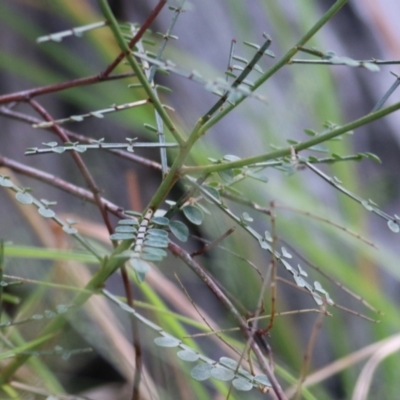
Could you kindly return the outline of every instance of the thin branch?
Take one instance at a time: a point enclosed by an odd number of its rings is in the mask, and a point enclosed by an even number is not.
[[[78,167],[89,188],[93,194],[94,198],[102,216],[105,224],[107,228],[110,235],[114,232],[106,210],[103,205],[99,194],[100,192],[94,180],[85,164],[80,156],[77,152],[72,152],[71,155]],[[50,115],[39,103],[32,99],[29,102],[34,110],[35,109],[46,121],[53,122],[54,120]],[[54,131],[60,138],[64,142],[69,142],[70,140],[64,130],[57,125],[53,125],[52,128]]]
[[[308,343],[307,348],[305,353],[301,370],[299,378],[296,392],[295,397],[296,400],[300,400],[301,394],[302,386],[306,378],[307,371],[308,371],[311,360],[311,356],[315,345],[318,334],[322,328],[322,324],[325,314],[326,309],[326,305],[321,305],[321,312],[317,317],[314,324]]]
[[[191,257],[197,256],[203,254],[212,248],[218,246],[224,239],[230,235],[235,231],[236,227],[231,227],[233,228],[228,229],[225,233],[213,241],[207,244],[201,248],[191,253]]]
[[[152,12],[138,31],[135,35],[130,41],[127,45],[128,49],[132,49],[139,41],[152,23],[161,11],[167,2],[167,0],[160,0],[159,2]],[[107,77],[119,64],[123,60],[126,52],[124,48],[116,58],[103,72],[99,74],[99,77]],[[110,17],[110,13],[107,12],[106,16]],[[103,11],[106,10],[104,6]],[[110,20],[108,17],[107,19],[109,22]]]
[[[276,249],[278,238],[276,232],[276,217],[274,211],[275,204],[271,200],[270,207],[271,233],[272,241],[271,248],[272,246],[271,259],[271,281],[270,285],[271,291],[271,317],[268,326],[260,332],[264,335],[269,332],[272,328],[274,323],[276,310],[277,282],[276,284],[277,276],[277,268]]]
[[[14,171],[46,183],[54,187],[56,187],[62,190],[86,201],[96,204],[95,198],[92,192],[86,189],[82,188],[53,175],[43,171],[26,165],[6,157],[0,156],[0,166],[7,167]],[[103,198],[100,198],[103,207],[113,214],[121,218],[126,218],[127,216],[123,213],[123,209],[115,204]]]
[[[252,93],[287,64],[298,51],[300,47],[307,43],[328,21],[332,19],[335,14],[346,4],[348,0],[337,0],[327,11],[305,35],[276,63],[259,78],[254,83],[250,90]],[[200,120],[193,133],[195,136],[201,136],[230,112],[245,100],[247,97],[242,95],[241,98],[237,99],[234,104],[229,104],[228,106],[213,117],[208,119],[204,118]]]
[[[382,108],[383,105],[389,98],[394,92],[400,84],[400,76],[391,72],[396,78],[396,80],[395,81],[384,95],[377,103],[372,110],[372,112],[373,112]]]
[[[378,314],[382,315],[383,313],[379,310],[374,307],[370,304],[362,297],[353,292],[342,284],[342,283],[333,278],[323,271],[323,269],[319,267],[312,263],[295,249],[291,244],[281,239],[290,250],[301,260],[311,268],[318,272],[321,275],[342,290],[361,303],[366,307],[372,311]]]
[[[122,51],[123,57],[125,57],[128,63],[131,67],[154,107],[173,136],[180,146],[184,146],[185,141],[181,133],[177,129],[174,123],[165,110],[147,79],[141,67],[131,53],[130,48],[124,39],[120,30],[118,23],[109,6],[106,0],[98,0],[98,3],[105,17],[110,24],[110,27],[118,44]],[[166,0],[161,0],[159,4],[165,4]]]
[[[181,281],[176,273],[174,275],[189,301],[200,317],[212,332],[214,334],[229,348],[234,352],[238,354],[239,354],[237,350],[231,345],[222,337],[219,335],[217,331],[215,331],[203,315],[191,297]]]
[[[324,134],[319,135],[298,144],[274,151],[255,156],[244,158],[240,160],[216,164],[212,164],[204,166],[182,167],[181,174],[204,173],[210,173],[248,166],[257,163],[272,160],[283,157],[290,156],[294,149],[297,154],[298,152],[340,136],[348,132],[382,118],[400,109],[400,101],[392,105],[374,112],[372,112],[358,119],[336,128]]]
[[[161,166],[159,163],[137,155],[130,152],[112,149],[105,149],[113,154],[150,168],[157,170],[161,170]],[[41,120],[22,113],[11,110],[9,108],[2,106],[4,107],[0,107],[0,114],[9,118],[30,124],[36,124],[41,122]],[[81,135],[66,129],[62,129],[70,139],[73,139],[82,143],[95,144],[99,142],[94,139],[83,135]],[[52,131],[49,126],[46,130]]]
[[[246,339],[250,340],[250,347],[256,356],[262,370],[267,376],[278,399],[281,400],[286,399],[281,387],[274,374],[270,366],[265,359],[263,353],[257,343],[252,340],[251,332],[245,320],[238,312],[231,302],[214,282],[214,281],[202,267],[184,250],[172,242],[170,242],[169,249],[173,254],[179,258],[203,281],[217,298],[227,309],[237,321]]]
[[[87,85],[96,84],[102,82],[121,79],[135,76],[136,75],[132,72],[126,73],[111,75],[113,76],[100,77],[97,75],[71,80],[65,82],[48,85],[31,89],[4,95],[0,96],[0,104],[5,104],[13,102],[28,101],[34,97],[46,94],[57,92],[75,87],[83,86]]]
[[[332,62],[332,61],[328,59],[326,60],[318,60],[296,59],[292,59],[287,63],[290,64],[297,64],[320,65],[347,65],[349,64],[345,61],[341,62],[337,61]],[[387,65],[396,65],[400,64],[400,60],[380,60],[372,59],[370,60],[354,60],[354,62],[359,63],[362,68],[364,64]]]

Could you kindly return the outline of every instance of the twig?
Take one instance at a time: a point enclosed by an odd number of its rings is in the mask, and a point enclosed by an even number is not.
[[[224,239],[230,235],[235,231],[236,227],[231,227],[233,228],[228,229],[225,233],[213,241],[207,244],[201,248],[191,253],[191,257],[192,257],[203,254],[207,251],[214,247],[219,245]]]
[[[173,254],[179,258],[203,281],[217,298],[229,311],[239,324],[244,335],[248,340],[253,337],[246,322],[238,312],[231,302],[214,282],[212,278],[208,274],[187,252],[172,242],[170,242],[169,249]],[[281,387],[268,363],[266,361],[262,352],[257,343],[252,340],[250,340],[250,346],[252,350],[257,358],[262,370],[267,376],[278,399],[282,400],[286,399]]]
[[[271,317],[269,323],[267,327],[261,331],[261,335],[267,334],[272,328],[274,323],[276,310],[276,306],[277,286],[276,282],[277,276],[277,268],[276,249],[278,238],[276,232],[276,219],[274,211],[275,204],[271,200],[270,207],[271,233],[272,237],[272,241],[271,248],[272,246],[271,259],[271,281],[270,285],[271,291]]]
[[[161,170],[161,165],[156,162],[129,152],[125,151],[110,149],[105,149],[113,154],[114,154],[147,167],[157,170]],[[6,116],[15,120],[21,121],[30,124],[36,124],[41,122],[41,120],[22,113],[11,110],[9,108],[2,106],[4,107],[0,107],[0,115]],[[63,129],[63,130],[69,138],[79,141],[81,143],[96,143],[96,140],[86,136],[78,134],[67,129]],[[51,131],[50,127],[46,129]]]
[[[78,167],[89,188],[93,194],[96,203],[99,209],[110,235],[114,232],[106,210],[103,205],[99,193],[100,191],[97,186],[87,167],[78,153],[72,151],[71,155]],[[29,100],[30,105],[31,103],[32,108],[36,110],[46,121],[53,122],[53,119],[47,111],[37,102],[33,99]],[[65,132],[57,125],[53,125],[52,128],[54,131],[60,138],[64,142],[69,142],[70,140]]]
[[[312,263],[306,258],[289,243],[281,239],[284,244],[301,260],[311,268],[318,272],[318,273],[338,287],[345,292],[361,303],[366,307],[372,311],[376,312],[378,314],[382,315],[382,312],[371,305],[365,299],[353,292],[338,281],[330,276],[326,273],[319,267]]]
[[[57,92],[75,87],[83,86],[108,81],[121,79],[134,76],[136,75],[132,72],[126,73],[111,75],[113,76],[100,77],[97,75],[71,80],[65,82],[48,85],[31,89],[13,93],[0,96],[0,104],[5,104],[13,102],[28,101],[34,97],[46,94]]]
[[[317,317],[314,324],[308,343],[303,362],[298,382],[295,398],[296,400],[300,400],[301,393],[301,389],[306,377],[307,372],[311,361],[311,356],[316,342],[317,336],[320,331],[322,327],[322,323],[324,318],[326,309],[326,305],[321,305],[321,313]]]
[[[10,159],[6,157],[0,156],[0,166],[7,167],[14,171],[46,183],[54,187],[58,188],[79,198],[83,199],[92,203],[97,203],[92,192],[86,189],[82,188],[53,175],[35,168],[27,166],[14,160]],[[121,218],[127,218],[121,207],[103,198],[100,198],[103,206],[111,213]]]
[[[118,24],[107,1],[105,0],[98,0],[98,3],[105,17],[110,24],[110,27],[121,50],[123,55],[121,59],[125,57],[139,81],[142,87],[146,93],[153,105],[172,135],[180,146],[185,146],[185,141],[182,135],[178,130],[172,120],[167,113],[158,98],[137,61],[131,53],[130,48],[125,41]],[[166,2],[166,0],[160,0],[159,4],[163,6]],[[136,33],[135,37],[131,42],[138,36]]]
[[[135,35],[130,41],[127,46],[130,50],[135,46],[155,19],[163,8],[167,2],[167,0],[160,0],[156,7],[153,10],[149,16]],[[116,58],[104,71],[99,74],[99,78],[107,77],[119,64],[123,60],[125,56],[125,51],[121,51],[119,55]]]
[[[236,353],[238,353],[238,351],[232,346],[223,338],[219,335],[217,331],[215,331],[206,319],[202,314],[199,309],[196,305],[186,289],[176,273],[174,275],[189,301],[200,317],[209,328],[212,332],[214,334],[229,348]]]

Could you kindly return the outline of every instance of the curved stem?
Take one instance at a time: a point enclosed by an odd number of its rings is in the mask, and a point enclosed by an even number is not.
[[[360,118],[333,130],[327,133],[316,136],[309,140],[271,152],[255,156],[249,157],[236,161],[217,164],[213,164],[205,166],[183,167],[180,172],[182,174],[201,173],[210,173],[217,172],[234,168],[240,168],[251,165],[256,163],[263,162],[291,155],[293,148],[298,153],[299,151],[304,150],[342,135],[347,132],[368,124],[400,109],[400,101],[390,106],[385,108],[368,114]]]
[[[142,87],[153,104],[154,107],[173,136],[179,145],[183,146],[185,142],[181,134],[177,129],[153,90],[141,68],[133,56],[129,47],[123,37],[117,22],[108,4],[107,0],[98,0],[99,5],[105,17],[110,24],[110,27],[119,46],[132,69],[136,75]]]

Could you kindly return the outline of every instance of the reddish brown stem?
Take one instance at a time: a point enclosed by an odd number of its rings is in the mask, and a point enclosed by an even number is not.
[[[72,152],[71,155],[78,167],[90,190],[93,194],[96,203],[100,211],[103,218],[105,224],[110,234],[113,234],[113,229],[109,217],[105,208],[102,203],[99,193],[100,192],[93,178],[85,164],[79,154],[75,152]],[[45,120],[51,122],[55,122],[51,116],[39,103],[32,99],[28,102]],[[68,136],[56,123],[51,128],[60,138],[64,142],[69,142],[70,140]]]
[[[235,231],[236,227],[232,227],[221,236],[215,240],[209,243],[208,243],[204,246],[196,251],[195,251],[191,253],[191,257],[192,257],[203,254],[204,253],[212,248],[216,246],[221,242],[227,237]]]
[[[56,176],[32,167],[30,167],[6,157],[0,156],[0,166],[6,167],[14,171],[49,184],[86,201],[93,203],[95,203],[95,199],[93,193],[85,189],[70,183]],[[120,218],[126,218],[121,207],[114,204],[103,198],[101,198],[102,205],[110,212]]]
[[[60,83],[53,84],[22,91],[4,95],[0,96],[0,104],[5,104],[13,102],[28,101],[36,96],[47,94],[64,90],[69,89],[75,87],[88,85],[98,83],[103,81],[107,81],[120,79],[134,76],[134,73],[125,73],[121,74],[117,74],[112,76],[108,76],[102,77],[98,75],[89,76],[89,77],[75,79]]]

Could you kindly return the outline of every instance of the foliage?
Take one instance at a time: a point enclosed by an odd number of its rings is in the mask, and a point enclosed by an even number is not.
[[[265,111],[273,100],[258,92],[281,71],[306,63],[308,74],[316,63],[324,68],[353,67],[374,74],[385,61],[359,60],[310,47],[309,43],[346,4],[347,0],[338,0],[284,53],[274,48],[274,38],[263,33],[260,44],[243,37],[243,46],[232,40],[227,69],[216,78],[186,67],[173,33],[178,19],[184,17],[185,1],[168,2],[160,0],[142,25],[117,21],[106,0],[97,0],[99,11],[78,18],[67,3],[52,5],[53,12],[70,11],[69,23],[79,25],[59,32],[40,34],[39,26],[15,16],[8,10],[14,29],[28,36],[67,72],[80,74],[75,80],[60,75],[53,83],[49,69],[37,66],[45,80],[29,73],[17,54],[1,67],[20,77],[27,77],[36,88],[0,95],[0,115],[31,126],[30,147],[11,150],[29,156],[21,163],[8,154],[0,154],[0,185],[16,215],[21,214],[33,240],[27,244],[18,226],[3,229],[0,256],[3,343],[0,382],[4,394],[14,399],[21,390],[50,399],[72,398],[64,393],[80,389],[62,381],[53,368],[60,359],[77,367],[93,352],[105,359],[132,387],[130,398],[182,398],[189,392],[193,398],[206,398],[216,391],[225,398],[307,398],[336,398],[324,381],[340,372],[341,388],[349,397],[368,377],[363,369],[355,386],[356,364],[387,346],[388,355],[396,349],[397,336],[389,336],[398,327],[399,315],[390,297],[369,277],[353,267],[364,262],[384,267],[399,281],[395,256],[388,249],[378,254],[363,226],[368,211],[383,220],[392,235],[399,232],[400,217],[387,213],[371,199],[362,197],[360,187],[350,188],[357,176],[351,162],[382,162],[371,152],[350,153],[349,138],[363,127],[400,109],[400,103],[383,106],[398,84],[398,80],[371,112],[345,124],[334,112],[326,122],[324,109],[313,129],[302,127],[305,135],[285,140],[263,134],[275,121],[265,121],[263,112],[257,118],[261,146],[253,146],[252,156],[218,153],[209,132],[218,132],[218,124],[250,103]],[[191,128],[169,104],[171,89],[167,85],[174,76],[215,96],[206,113],[195,110],[198,120]],[[110,172],[102,156],[94,169],[91,154],[110,154],[135,166],[148,167],[145,181],[158,180],[150,196],[146,181],[130,188],[126,177]],[[52,190],[35,188],[39,180],[95,206],[102,221],[90,223],[83,212],[80,217],[62,214],[69,201],[54,202],[39,197],[51,197]],[[70,157],[81,180],[62,178],[28,164],[37,157]],[[92,53],[107,62],[100,72],[77,67],[79,56],[63,46],[74,36],[89,42]],[[369,330],[372,344],[356,352],[346,328],[337,329],[350,315],[354,324]],[[312,172],[320,185],[330,185],[342,208],[324,203],[306,189]],[[52,107],[39,100],[45,95],[57,96],[75,107],[73,113],[61,118],[53,117]],[[36,259],[53,261],[48,273],[13,272],[13,261],[23,258],[34,269]],[[111,142],[93,133],[96,127],[110,124],[123,133],[127,127],[139,134],[121,140],[118,133]],[[161,36],[147,30],[169,6],[170,26]],[[310,365],[324,350],[343,364],[332,363],[310,374]],[[103,288],[121,276],[124,298],[117,297],[115,287]],[[142,199],[145,207],[137,199],[124,208],[122,198],[126,191]],[[42,130],[58,137],[40,144],[35,135]],[[121,188],[118,194],[101,190],[116,179]],[[18,182],[15,173],[31,178],[31,189]],[[385,385],[389,394],[398,381],[389,374]],[[169,61],[164,52],[171,45],[178,61]],[[335,92],[326,89],[327,102],[335,102]],[[163,376],[175,379],[164,392]],[[152,149],[158,151],[157,162],[145,154]],[[377,325],[378,309],[384,310],[386,317]],[[191,289],[192,282],[203,283],[199,292]],[[249,60],[241,55],[242,47],[251,52]],[[35,285],[31,290],[17,290],[23,284]],[[130,346],[124,335],[125,328],[131,331]],[[399,366],[392,359],[387,371]],[[25,365],[27,374],[19,374]]]

